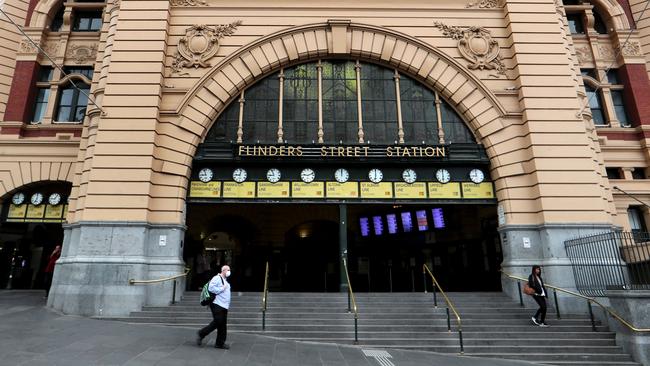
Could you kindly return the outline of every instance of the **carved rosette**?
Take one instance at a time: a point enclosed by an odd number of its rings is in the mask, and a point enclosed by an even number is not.
[[[211,67],[207,61],[217,53],[220,39],[233,34],[234,32],[241,23],[241,21],[236,21],[232,23],[224,25],[218,25],[214,28],[204,25],[195,25],[185,30],[186,34],[179,42],[172,66],[172,73],[178,73],[184,68],[188,68]]]
[[[28,40],[24,39],[20,41],[18,52],[24,54],[34,54],[38,53],[38,49]]]
[[[588,62],[593,61],[593,56],[591,51],[589,47],[587,46],[581,46],[583,47],[576,48],[576,54],[579,64],[583,64]]]
[[[498,7],[500,6],[499,2],[501,2],[498,0],[481,0],[477,2],[471,2],[469,3],[464,7],[469,8],[493,8]]]
[[[206,6],[208,5],[206,1],[202,0],[171,0],[171,5],[174,6]]]
[[[616,57],[616,51],[609,45],[600,45],[598,49],[601,57],[606,60],[614,60]]]
[[[68,47],[67,57],[73,59],[78,64],[86,63],[95,59],[97,54],[97,45],[93,44],[92,45],[82,44],[73,44]]]
[[[490,31],[482,27],[475,26],[463,28],[446,25],[440,22],[435,22],[434,26],[441,30],[444,35],[450,38],[458,40],[457,46],[462,56],[469,62],[468,68],[474,70],[496,70],[498,74],[505,75],[505,66],[500,56],[500,47],[497,41],[492,38]]]
[[[641,56],[641,47],[639,43],[633,42],[627,42],[622,45],[622,47],[619,45],[616,50],[626,56]]]

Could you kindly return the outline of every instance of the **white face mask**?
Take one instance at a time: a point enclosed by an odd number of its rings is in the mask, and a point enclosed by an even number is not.
[[[226,270],[226,277],[230,277],[231,273],[232,272],[228,270],[227,272]]]

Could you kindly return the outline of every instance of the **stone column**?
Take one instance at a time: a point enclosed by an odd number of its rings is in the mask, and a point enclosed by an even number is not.
[[[644,290],[627,291],[623,290],[611,290],[606,291],[612,310],[633,326],[639,329],[650,329],[650,290]],[[609,325],[612,330],[616,331],[616,341],[618,345],[623,347],[626,352],[631,354],[635,361],[645,365],[650,365],[650,332],[635,332],[617,320],[609,316]]]

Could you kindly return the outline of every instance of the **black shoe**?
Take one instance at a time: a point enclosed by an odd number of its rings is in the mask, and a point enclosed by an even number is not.
[[[229,345],[224,343],[225,344],[217,345],[219,344],[215,344],[215,348],[224,349],[230,349],[230,346]]]
[[[201,337],[197,332],[197,336],[196,341],[197,346],[201,346],[202,344],[203,337]]]

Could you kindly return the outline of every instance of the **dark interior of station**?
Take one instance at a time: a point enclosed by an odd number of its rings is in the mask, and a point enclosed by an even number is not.
[[[445,291],[501,291],[498,268],[502,258],[497,226],[496,206],[477,204],[447,205],[425,204],[347,204],[346,209],[348,270],[354,292],[400,292],[423,291],[423,264],[427,264]],[[270,291],[327,292],[339,291],[341,263],[339,224],[340,209],[338,204],[280,203],[190,203],[188,207],[184,259],[192,269],[188,282],[188,289],[198,290],[224,263],[232,267],[231,283],[237,291],[262,291],[266,264],[269,263],[269,287]]]

